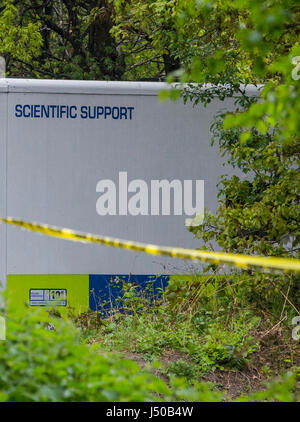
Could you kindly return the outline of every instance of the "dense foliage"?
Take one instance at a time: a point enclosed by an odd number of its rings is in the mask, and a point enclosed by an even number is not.
[[[9,74],[12,76],[54,78],[59,79],[101,79],[116,80],[121,79],[124,71],[123,59],[117,43],[111,35],[113,7],[110,1],[100,1],[96,0],[86,2],[79,0],[50,0],[21,1],[1,0],[0,5],[0,25],[2,29],[0,37],[4,40],[4,49],[1,42],[0,54],[4,54],[7,60]],[[14,44],[18,48],[11,48]]]
[[[201,92],[199,87],[188,89],[185,94],[189,100],[207,102],[214,97],[235,97],[236,111],[227,116],[223,125],[224,115],[218,115],[213,126],[213,142],[219,142],[221,152],[229,157],[228,161],[231,165],[240,169],[246,176],[241,179],[237,177],[223,180],[220,186],[220,205],[216,216],[207,216],[206,223],[196,231],[206,241],[216,239],[223,249],[232,251],[276,255],[299,256],[300,231],[299,208],[300,191],[299,164],[299,102],[300,84],[294,77],[292,59],[300,54],[299,39],[299,8],[295,7],[293,2],[283,1],[265,2],[257,1],[222,2],[222,6],[217,1],[196,3],[193,9],[189,1],[185,19],[202,19],[203,15],[216,16],[221,9],[228,16],[235,16],[235,23],[228,32],[226,26],[222,30],[222,37],[215,39],[215,48],[211,49],[208,56],[194,55],[191,67],[184,72],[183,79],[191,79],[201,83],[222,83],[228,86]],[[261,82],[265,84],[260,97],[260,101],[248,95],[240,83]],[[235,59],[221,48],[223,36],[227,39],[234,38],[235,44]]]
[[[170,82],[187,84],[161,94],[162,98],[178,98],[181,94],[185,101],[206,105],[215,99],[224,100],[229,98],[235,102],[231,113],[217,115],[212,126],[212,142],[218,144],[227,164],[238,169],[240,176],[223,177],[219,185],[219,203],[215,214],[206,213],[203,224],[189,228],[199,240],[199,246],[209,248],[216,245],[225,251],[273,256],[300,257],[300,141],[300,44],[300,6],[293,0],[146,0],[94,0],[86,2],[79,0],[0,0],[0,54],[5,57],[9,76],[42,78],[128,80],[168,78]],[[300,310],[299,278],[294,275],[263,275],[247,269],[224,278],[214,275],[220,268],[208,266],[211,275],[206,280],[196,277],[194,284],[178,279],[169,286],[162,302],[151,308],[136,293],[134,286],[128,285],[125,294],[127,308],[102,321],[95,332],[84,333],[101,343],[101,354],[83,344],[78,330],[65,320],[55,320],[56,331],[45,330],[46,318],[40,314],[27,314],[9,321],[7,342],[0,342],[0,399],[6,401],[18,401],[171,400],[223,400],[222,396],[196,380],[210,371],[242,371],[258,355],[264,363],[256,370],[268,375],[272,370],[270,361],[280,361],[281,356],[267,355],[265,360],[261,355],[263,349],[279,351],[280,340],[284,351],[279,372],[297,364],[296,340],[291,340],[290,321]],[[106,352],[111,351],[133,351],[152,361],[170,351],[179,357],[171,362],[161,375],[167,377],[169,385],[131,362]],[[267,392],[258,393],[251,399],[264,400],[299,400],[296,390],[296,375],[288,372],[282,382],[273,384]],[[249,83],[259,87],[259,96],[250,95]]]
[[[190,83],[183,93],[186,101],[190,100],[197,104],[201,102],[206,104],[216,97],[220,99],[231,98],[235,99],[235,111],[229,114],[218,114],[212,127],[213,136],[212,142],[219,143],[220,150],[230,165],[239,169],[244,176],[224,177],[219,186],[219,205],[215,215],[206,212],[204,223],[197,227],[191,227],[191,231],[208,245],[214,240],[225,251],[276,256],[300,257],[300,179],[299,106],[300,85],[295,65],[300,55],[299,38],[299,8],[293,1],[252,1],[223,2],[213,1],[179,1],[180,12],[177,24],[179,38],[185,39],[187,29],[196,24],[203,29],[207,44],[189,50],[189,60],[184,64],[180,77],[181,82],[198,82],[197,86]],[[252,295],[263,293],[259,297],[267,299],[282,288],[291,293],[294,303],[293,312],[299,313],[299,278],[286,276],[262,276],[249,270],[249,277],[244,279]],[[260,98],[251,96],[246,88],[248,83],[259,84]],[[203,84],[212,84],[203,91]],[[210,41],[210,32],[215,35]],[[175,72],[173,80],[179,77]]]
[[[160,77],[179,67],[180,61],[173,59],[167,45],[176,32],[169,14],[175,6],[177,2],[155,1],[139,3],[133,0],[129,2],[106,0],[95,0],[86,2],[81,0],[46,0],[24,1],[0,0],[0,17],[1,39],[0,54],[5,55],[9,75],[17,77],[35,77],[63,79],[92,79],[113,80]],[[165,29],[170,26],[170,36],[165,35]],[[152,35],[153,24],[157,27]]]

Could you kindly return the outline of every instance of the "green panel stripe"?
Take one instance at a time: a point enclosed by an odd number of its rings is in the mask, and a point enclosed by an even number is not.
[[[87,311],[89,307],[89,275],[7,275],[8,313],[10,309],[22,309],[25,305],[29,303],[29,295],[31,289],[63,289],[67,290],[67,307],[71,307],[76,314]],[[59,310],[65,313],[67,308],[60,306]]]

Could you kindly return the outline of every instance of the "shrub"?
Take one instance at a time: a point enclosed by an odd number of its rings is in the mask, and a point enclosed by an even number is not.
[[[111,354],[101,355],[92,347],[80,343],[80,332],[68,320],[51,318],[51,322],[55,327],[54,331],[47,329],[50,319],[48,315],[39,311],[33,312],[26,311],[22,316],[17,316],[7,321],[7,340],[0,343],[0,401],[143,401],[152,400],[154,392],[158,394],[168,394],[168,390],[162,381],[147,373],[141,373],[139,366],[131,361],[118,359]]]

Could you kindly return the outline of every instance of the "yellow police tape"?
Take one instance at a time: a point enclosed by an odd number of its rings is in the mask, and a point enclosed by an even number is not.
[[[102,244],[107,246],[121,248],[145,253],[153,255],[160,255],[183,259],[196,260],[218,264],[223,264],[235,266],[242,269],[252,268],[264,272],[275,272],[300,273],[300,259],[292,259],[269,257],[251,256],[247,255],[213,252],[173,247],[160,246],[125,240],[104,236],[79,232],[64,228],[29,222],[11,218],[0,218],[0,222],[7,224],[18,226],[22,228],[49,236],[77,242]]]

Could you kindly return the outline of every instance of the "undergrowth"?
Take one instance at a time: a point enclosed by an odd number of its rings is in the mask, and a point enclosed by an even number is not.
[[[163,376],[170,377],[174,376],[183,377],[189,382],[199,380],[216,371],[242,372],[254,368],[259,374],[260,384],[257,388],[262,390],[264,381],[281,375],[290,370],[294,371],[300,363],[298,343],[291,339],[291,328],[286,317],[278,326],[277,319],[280,315],[274,313],[275,306],[273,301],[271,309],[267,306],[258,308],[243,292],[243,285],[234,278],[223,276],[200,278],[196,277],[193,283],[178,279],[171,283],[159,299],[153,296],[151,289],[142,292],[136,284],[123,283],[123,296],[119,306],[99,312],[97,323],[92,324],[89,314],[76,321],[83,329],[85,340],[97,343],[102,350],[122,352],[126,355],[140,358],[146,362],[160,361],[164,364],[160,371]],[[294,309],[282,309],[282,302],[279,298],[277,305],[278,311],[281,315],[283,310],[292,317]],[[84,329],[89,323],[89,329]]]
[[[105,309],[96,314],[91,312],[72,318],[60,317],[57,311],[26,310],[21,313],[10,311],[7,321],[7,339],[0,342],[0,401],[123,401],[127,402],[140,401],[299,401],[299,377],[300,373],[299,344],[288,337],[284,317],[282,323],[269,327],[272,313],[266,309],[260,311],[249,303],[236,301],[237,293],[224,277],[212,280],[208,279],[187,284],[177,280],[175,284],[169,286],[160,298],[154,297],[150,289],[142,292],[136,284],[124,283],[122,302],[114,309]],[[239,374],[250,381],[249,371],[253,367],[262,382],[254,388],[239,389],[233,394],[224,386],[224,381],[237,384]],[[267,387],[263,381],[268,381]]]

